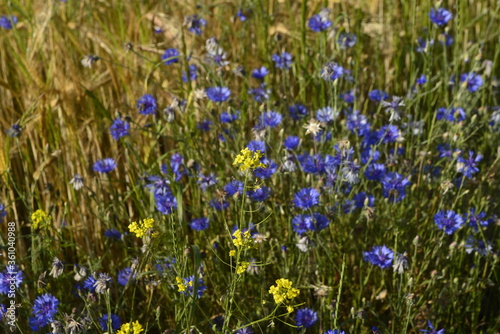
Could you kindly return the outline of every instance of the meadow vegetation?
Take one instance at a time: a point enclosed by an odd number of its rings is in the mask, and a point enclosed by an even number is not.
[[[500,332],[499,242],[500,65],[500,3],[493,0],[400,1],[384,0],[334,1],[305,0],[175,1],[83,0],[49,1],[13,0],[0,3],[0,242],[2,257],[0,271],[0,326],[18,333],[353,333],[496,333]],[[15,322],[7,309],[15,299]]]

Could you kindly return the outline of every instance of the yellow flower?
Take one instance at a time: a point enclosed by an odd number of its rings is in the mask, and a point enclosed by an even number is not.
[[[237,267],[236,272],[237,274],[241,274],[244,273],[250,264],[249,262],[244,261]]]
[[[236,250],[232,250],[229,252],[229,256],[233,257],[234,256],[236,255]]]
[[[301,290],[292,287],[293,283],[289,280],[284,278],[279,278],[281,279],[276,280],[276,286],[271,286],[268,293],[272,294],[276,304],[279,304],[287,300],[290,300],[298,296]]]
[[[141,238],[141,237],[145,236],[149,229],[153,228],[154,224],[154,219],[152,218],[148,218],[138,222],[132,222],[128,227],[130,232],[135,233],[137,237]]]
[[[39,228],[43,228],[47,226],[49,222],[49,221],[52,217],[39,208],[38,210],[31,214],[32,226],[35,231]]]
[[[264,155],[258,150],[254,152],[250,151],[248,148],[244,148],[236,157],[233,162],[233,166],[241,165],[239,170],[244,171],[248,169],[253,169],[266,166],[262,163],[260,163],[260,159]]]
[[[239,229],[233,233],[234,239],[233,238],[233,243],[236,247],[240,247],[243,249],[249,249],[255,246],[255,242],[253,238],[252,238],[249,230],[243,232]]]
[[[182,278],[178,277],[176,277],[176,281],[178,286],[178,290],[179,292],[183,292],[187,290],[187,286],[184,284],[184,280]]]
[[[292,313],[294,310],[295,309],[291,306],[287,306],[287,311],[288,313]]]
[[[117,334],[138,334],[144,331],[144,330],[141,324],[137,321],[136,321],[132,323],[126,323],[121,326],[119,332],[118,330]]]

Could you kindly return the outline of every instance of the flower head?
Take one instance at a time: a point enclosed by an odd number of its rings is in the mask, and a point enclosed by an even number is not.
[[[473,175],[479,171],[479,168],[477,167],[478,163],[482,160],[483,156],[481,154],[477,154],[474,158],[474,152],[469,150],[469,154],[467,159],[461,156],[458,157],[457,162],[457,168],[458,172],[463,174],[465,176],[470,179],[472,179]]]
[[[460,76],[460,82],[462,82],[467,88],[469,92],[476,92],[483,84],[483,80],[481,76],[480,75],[473,72],[468,72],[470,73],[465,73]]]
[[[139,238],[141,238],[145,236],[149,230],[153,228],[155,223],[153,218],[148,218],[138,222],[132,222],[128,227],[130,232],[135,233],[135,235]]]
[[[428,328],[429,326],[430,330],[420,330],[420,332],[432,334],[443,334],[445,333],[445,329],[437,330],[435,328],[431,322],[432,321],[428,320]]]
[[[297,234],[301,235],[309,231],[319,231],[327,227],[330,222],[326,216],[319,213],[313,213],[312,215],[308,214],[304,214],[298,215],[293,218],[291,222],[292,224],[292,228]]]
[[[206,230],[209,226],[209,219],[205,217],[201,217],[192,220],[189,225],[190,225],[191,229],[195,230],[196,231],[201,231]]]
[[[49,324],[54,320],[54,317],[58,311],[59,300],[50,294],[44,294],[38,297],[37,297],[32,308],[32,312],[33,316],[29,320],[30,327],[32,331],[40,331],[44,327]]]
[[[136,321],[132,323],[126,323],[121,326],[119,331],[115,334],[139,334],[144,331],[144,330],[141,324],[137,321]]]
[[[318,320],[317,312],[309,308],[302,308],[297,310],[297,312],[295,316],[296,325],[299,327],[308,328],[313,326]]]
[[[300,190],[295,194],[293,202],[296,207],[304,210],[307,209],[311,208],[314,206],[319,204],[319,198],[320,194],[317,189],[313,188],[304,188]]]
[[[194,294],[196,289],[196,294],[197,298],[201,298],[203,295],[204,291],[206,291],[207,287],[203,285],[204,283],[203,279],[201,278],[198,279],[198,282],[196,287],[194,282],[195,278],[194,276],[190,276],[184,278],[176,277],[176,282],[178,289],[179,292],[186,296],[190,295],[191,296],[195,295]]]
[[[114,170],[117,166],[116,161],[112,158],[104,158],[106,159],[99,160],[95,162],[93,166],[93,170],[96,172],[103,173],[108,173]]]
[[[0,293],[3,294],[8,295],[11,289],[11,285],[15,285],[16,288],[19,288],[24,278],[24,274],[17,266],[13,265],[7,265],[5,270],[0,273]]]
[[[38,210],[31,214],[32,226],[35,231],[39,228],[43,228],[47,226],[49,224],[52,217],[39,208]]]
[[[386,268],[392,265],[394,255],[393,251],[384,245],[382,246],[374,246],[371,251],[367,252],[363,252],[364,260],[382,268]]]
[[[127,267],[127,268],[120,270],[117,276],[117,280],[120,285],[125,286],[127,285],[130,280],[135,278],[136,276],[133,271],[131,267]]]
[[[282,52],[280,55],[276,54],[273,54],[272,59],[275,63],[276,68],[281,69],[290,69],[293,63],[293,59],[292,55],[286,52]]]
[[[292,287],[293,285],[292,281],[284,278],[276,279],[276,286],[272,285],[269,290],[269,293],[273,295],[274,300],[277,305],[283,302],[288,302],[295,298],[300,294],[300,290]]]
[[[110,320],[111,326],[114,331],[116,331],[120,328],[121,324],[121,319],[115,314],[111,314],[111,318]],[[103,331],[106,332],[108,331],[108,321],[109,319],[108,314],[104,314],[103,316],[99,318],[99,323]]]
[[[130,124],[126,121],[123,120],[119,117],[113,121],[113,123],[110,128],[110,132],[113,138],[113,139],[117,140],[121,138],[122,137],[129,135]]]
[[[223,102],[229,99],[229,98],[231,94],[230,90],[226,87],[210,87],[206,89],[207,98],[208,97],[211,101],[216,102]]]
[[[146,94],[139,98],[136,104],[136,107],[139,113],[142,114],[146,115],[155,114],[157,109],[157,104],[156,100],[152,95]]]
[[[446,25],[453,17],[453,15],[447,10],[443,8],[439,8],[437,11],[433,8],[431,8],[429,15],[432,22],[437,25],[440,26]]]
[[[189,31],[197,35],[201,35],[202,31],[202,28],[206,26],[206,22],[207,21],[202,18],[195,14],[196,15],[189,15],[185,17],[184,22],[184,26],[187,27],[188,31]]]
[[[329,28],[332,24],[332,22],[328,17],[330,13],[329,8],[325,8],[321,10],[319,14],[316,14],[311,17],[308,22],[308,25],[311,30],[315,32],[320,32],[324,31]]]
[[[165,65],[170,65],[179,62],[180,54],[178,50],[174,48],[169,48],[168,50],[167,48],[161,58]]]
[[[333,81],[337,79],[343,75],[344,74],[344,70],[341,66],[334,62],[327,62],[323,67],[321,71],[321,76],[324,80],[329,81]]]
[[[260,151],[252,152],[248,148],[244,148],[236,157],[233,162],[233,166],[240,166],[240,171],[244,171],[248,169],[254,169],[260,167],[265,167],[265,165],[259,161],[264,156]]]
[[[17,17],[12,15],[13,16],[1,16],[0,19],[0,27],[2,27],[4,29],[9,30],[13,28],[17,23],[18,22],[18,18]]]
[[[454,212],[454,211],[450,210],[446,211],[442,210],[436,213],[434,217],[434,221],[438,228],[444,230],[445,233],[449,235],[453,234],[457,230],[463,225],[464,221],[460,214]]]

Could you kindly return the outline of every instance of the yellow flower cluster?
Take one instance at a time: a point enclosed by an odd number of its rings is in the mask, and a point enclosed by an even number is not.
[[[183,292],[187,290],[188,286],[193,286],[193,281],[189,281],[186,286],[186,284],[185,281],[181,278],[180,277],[176,277],[176,281],[178,286],[178,290],[179,292]]]
[[[118,330],[117,334],[138,334],[144,331],[144,330],[141,324],[137,321],[136,321],[132,323],[126,323],[121,326],[119,332]]]
[[[254,152],[250,151],[248,148],[244,148],[236,157],[233,162],[233,166],[241,165],[239,170],[244,171],[248,169],[253,169],[266,166],[262,163],[260,163],[260,159],[264,155],[258,150]]]
[[[237,274],[241,274],[244,273],[250,264],[249,262],[244,261],[237,267],[236,272]]]
[[[286,300],[290,300],[298,296],[301,290],[292,287],[293,283],[289,280],[284,278],[276,279],[276,286],[272,285],[269,290],[269,293],[273,295],[276,304],[280,304]],[[289,313],[290,311],[288,306]]]
[[[39,208],[38,210],[31,214],[32,226],[35,231],[39,228],[43,228],[46,227],[52,217]]]
[[[128,227],[130,232],[135,233],[137,237],[141,238],[146,235],[149,229],[153,228],[154,224],[154,219],[152,218],[148,218],[141,221],[131,223]]]
[[[255,242],[253,238],[252,238],[249,230],[245,231],[244,233],[239,229],[233,233],[234,239],[233,238],[233,243],[236,247],[240,247],[243,249],[249,249],[255,246]]]

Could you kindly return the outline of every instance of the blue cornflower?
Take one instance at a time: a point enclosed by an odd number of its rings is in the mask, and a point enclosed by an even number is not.
[[[324,31],[329,28],[332,24],[332,21],[328,19],[328,17],[330,13],[329,9],[325,8],[321,10],[319,14],[314,15],[309,19],[308,24],[309,28],[313,31],[316,32],[320,32]]]
[[[265,179],[269,178],[274,174],[275,174],[278,168],[276,164],[273,160],[265,158],[260,161],[266,166],[264,167],[260,167],[255,169],[253,173],[253,175],[261,179]]]
[[[9,137],[14,138],[21,136],[22,128],[19,124],[15,123],[16,124],[12,124],[12,125],[8,130],[7,128],[6,133]]]
[[[437,330],[435,328],[431,322],[432,321],[428,320],[428,328],[429,326],[430,330],[420,330],[420,332],[432,334],[443,334],[445,333],[445,329]]]
[[[229,98],[231,94],[230,90],[226,87],[210,87],[206,89],[207,98],[208,97],[211,101],[216,102],[223,102],[229,99]]]
[[[221,211],[229,207],[230,205],[231,204],[227,201],[222,199],[217,199],[215,198],[210,201],[209,205],[218,211]]]
[[[425,53],[428,51],[428,47],[434,45],[434,41],[433,39],[427,40],[425,40],[419,37],[417,40],[417,44],[416,51],[420,53]]]
[[[365,164],[377,162],[380,158],[380,153],[379,151],[369,147],[366,147],[362,150],[361,155],[361,161],[363,165]]]
[[[210,187],[214,186],[218,181],[216,177],[215,173],[210,173],[209,175],[205,175],[201,173],[199,173],[198,176],[198,180],[197,182],[201,190],[204,192]]]
[[[453,155],[453,150],[450,146],[450,145],[446,143],[447,144],[439,144],[437,147],[437,149],[439,153],[438,157],[441,158],[451,158]]]
[[[237,17],[241,20],[239,21],[243,22],[247,20],[247,16],[245,15],[244,14],[242,10],[239,10],[236,15],[237,15]]]
[[[313,215],[305,214],[301,214],[294,217],[291,222],[292,224],[292,228],[297,234],[301,235],[309,231],[316,231],[318,232],[328,226],[330,222],[326,216],[318,213],[313,213]]]
[[[83,287],[89,291],[90,292],[95,292],[95,286],[96,280],[94,276],[88,276],[83,283]]]
[[[461,108],[452,108],[448,109],[444,108],[438,108],[436,115],[436,120],[445,120],[451,122],[459,122],[465,120],[466,116],[465,111]]]
[[[199,217],[201,218],[196,218],[191,221],[189,225],[191,228],[192,229],[196,231],[201,231],[206,230],[209,226],[209,219],[205,217]]]
[[[319,200],[320,194],[318,190],[313,188],[304,188],[295,193],[293,202],[295,206],[295,207],[305,210],[303,209],[308,209],[319,204]]]
[[[33,317],[30,317],[29,322],[30,327],[32,331],[40,331],[44,327],[51,323],[54,319],[54,317],[58,311],[59,300],[51,294],[43,294],[35,299],[34,306],[33,304],[32,311]]]
[[[304,172],[312,174],[323,174],[326,172],[325,167],[325,161],[323,157],[319,154],[313,155],[315,156],[310,156],[310,155],[306,153],[301,155],[300,156],[299,154],[298,159]]]
[[[469,151],[469,155],[467,159],[466,159],[461,156],[458,157],[457,164],[457,171],[465,176],[470,179],[472,179],[473,175],[479,171],[479,168],[477,167],[478,163],[482,160],[483,156],[479,153],[474,158],[474,153],[473,151]]]
[[[113,122],[113,123],[110,128],[110,132],[113,138],[113,139],[117,140],[121,138],[122,137],[129,135],[130,124],[126,121],[121,119],[121,117],[117,117]]]
[[[344,102],[349,103],[353,103],[355,100],[355,90],[353,89],[350,90],[344,93],[341,93],[340,96],[344,101]]]
[[[178,282],[179,288],[179,290],[183,295],[188,296],[188,295],[193,296],[195,287],[194,281],[195,277],[193,276],[188,276],[190,277],[182,278],[182,283],[185,290],[181,290],[180,282]],[[197,292],[197,298],[201,298],[203,295],[204,291],[206,291],[207,287],[203,285],[204,283],[203,279],[199,277],[198,281]]]
[[[282,123],[282,116],[279,112],[271,111],[267,111],[259,116],[259,125],[265,127],[270,128],[274,128]]]
[[[189,81],[195,81],[198,75],[198,68],[195,64],[191,64],[190,66],[189,64]],[[183,71],[182,76],[182,81],[186,83],[188,82],[188,78],[186,72],[187,71]]]
[[[357,38],[355,34],[351,33],[342,32],[339,36],[337,42],[339,46],[340,49],[345,49],[353,47],[356,43],[357,42]]]
[[[251,190],[247,191],[247,196],[252,200],[258,202],[262,202],[266,200],[270,197],[270,188],[265,186],[263,186],[259,188],[252,191]]]
[[[389,96],[385,91],[379,90],[375,89],[377,90],[372,90],[368,95],[369,99],[376,102],[380,102],[389,98]]]
[[[251,327],[245,327],[243,328],[242,328],[236,331],[235,334],[253,334],[254,332]]]
[[[93,170],[96,172],[103,173],[108,173],[114,170],[117,166],[116,161],[112,158],[104,158],[106,159],[99,160],[95,162],[93,166]]]
[[[262,66],[262,67],[255,69],[251,72],[252,77],[253,77],[259,80],[263,80],[267,75],[269,72],[269,71],[266,67]]]
[[[374,207],[375,205],[375,198],[373,195],[367,194],[364,192],[359,192],[361,193],[356,194],[353,199],[356,207],[361,209],[365,207]]]
[[[109,290],[109,289],[112,279],[107,273],[100,273],[98,278],[96,279],[94,285],[95,289],[95,293],[102,294]]]
[[[396,142],[400,137],[401,136],[399,128],[395,125],[386,125],[381,128],[379,132],[379,138],[383,140],[382,141],[383,143],[387,143]]]
[[[328,330],[323,333],[324,334],[346,334],[345,331],[340,330],[336,329],[332,330]]]
[[[419,85],[422,85],[426,83],[427,82],[427,78],[426,75],[422,74],[421,76],[416,79],[416,83]]]
[[[481,255],[484,256],[488,255],[492,250],[492,246],[491,242],[473,238],[472,236],[468,236],[466,239],[465,245],[464,245],[466,253],[471,254],[472,252],[476,252]]]
[[[457,230],[462,226],[464,222],[462,217],[457,213],[451,210],[446,211],[442,210],[436,213],[434,217],[434,221],[438,228],[444,230],[445,233],[449,235],[453,234]]]
[[[296,136],[287,136],[285,139],[283,144],[286,149],[289,150],[295,150],[298,146],[300,142],[300,138]]]
[[[345,71],[343,67],[334,62],[327,62],[323,67],[321,71],[321,76],[324,80],[329,81],[333,81],[337,79],[343,75]]]
[[[296,326],[306,328],[312,327],[318,320],[317,312],[309,308],[300,308],[302,309],[298,309],[295,316]]]
[[[447,24],[453,17],[452,13],[447,10],[443,8],[439,8],[437,11],[433,8],[431,8],[429,15],[432,22],[439,26],[442,26]]]
[[[347,129],[353,133],[357,134],[359,136],[364,136],[370,129],[370,124],[368,121],[366,116],[362,114],[360,114],[359,110],[355,110],[350,114],[348,115],[346,123]]]
[[[0,222],[5,216],[6,218],[7,212],[5,208],[5,205],[0,203]]]
[[[157,105],[156,99],[151,95],[147,94],[146,94],[139,98],[136,104],[136,107],[139,113],[145,115],[154,114],[156,113]]]
[[[249,150],[254,152],[259,151],[261,152],[259,153],[265,153],[266,151],[266,146],[264,142],[259,140],[253,140],[249,142],[247,146]]]
[[[104,233],[104,236],[111,239],[116,239],[121,240],[122,234],[118,230],[114,229],[106,229]]]
[[[155,268],[159,273],[164,275],[169,271],[173,269],[175,264],[176,264],[176,259],[177,258],[168,256],[162,259],[157,260],[155,266]]]
[[[327,123],[334,121],[338,116],[339,114],[340,113],[331,107],[326,107],[320,109],[316,111],[316,119],[321,122],[326,123]]]
[[[472,227],[476,230],[481,226],[485,227],[489,225],[490,221],[483,219],[486,217],[486,213],[483,211],[476,213],[476,209],[474,208],[470,208],[468,213],[464,215],[464,221],[468,221],[470,226]]]
[[[410,181],[406,178],[397,173],[387,173],[382,181],[383,191],[383,196],[389,199],[390,202],[396,203],[402,200],[406,195],[406,186],[410,185]]]
[[[292,55],[286,52],[282,52],[280,55],[276,54],[273,54],[272,59],[275,63],[276,68],[281,69],[290,69],[293,63],[293,59]]]
[[[167,193],[162,195],[155,195],[155,199],[156,207],[158,211],[165,215],[172,213],[176,208],[177,210],[177,200],[175,196],[170,192]]]
[[[117,279],[117,280],[120,285],[125,286],[126,286],[128,282],[132,279],[135,279],[136,275],[134,273],[133,275],[133,270],[129,267],[128,267],[118,272]]]
[[[224,191],[226,192],[226,196],[231,197],[237,194],[242,194],[244,189],[244,183],[240,181],[236,180],[232,180],[234,181],[231,181],[224,186]]]
[[[180,54],[178,50],[174,48],[168,48],[170,49],[166,49],[164,53],[161,57],[161,58],[165,65],[170,65],[179,62]]]
[[[17,17],[12,15],[13,16],[1,16],[0,19],[0,27],[2,27],[4,29],[8,30],[12,29],[14,25],[16,25],[18,21],[18,19]]]
[[[175,180],[176,182],[180,180],[184,174],[187,174],[183,163],[184,159],[183,157],[180,153],[176,153],[171,156],[170,161],[170,167],[175,176]]]
[[[202,28],[206,26],[206,22],[207,21],[202,18],[195,14],[196,15],[189,15],[185,17],[184,22],[184,26],[186,26],[188,30],[189,31],[197,35],[201,35],[202,31]]]
[[[342,176],[344,181],[350,184],[355,184],[359,182],[359,173],[360,167],[356,163],[349,161],[347,161],[343,163],[341,171],[342,171]]]
[[[233,112],[235,113],[224,112],[220,114],[220,121],[223,123],[231,123],[235,121],[239,118],[240,112],[238,111]]]
[[[363,252],[364,260],[369,262],[374,265],[384,268],[390,267],[392,264],[394,255],[393,251],[384,245],[382,246],[374,246],[371,251],[367,252]]]
[[[10,284],[14,284],[18,290],[24,278],[24,273],[16,266],[8,265],[4,271],[0,273],[0,293],[3,294],[8,295],[10,290]]]
[[[270,89],[266,89],[266,84],[262,83],[259,87],[251,89],[247,92],[252,96],[254,100],[260,103],[261,103],[269,99]]]
[[[386,173],[386,168],[384,164],[372,163],[371,163],[365,170],[364,174],[368,180],[378,181],[382,181],[385,177]]]
[[[121,319],[115,314],[111,314],[111,326],[114,331],[118,331],[121,326]],[[99,318],[99,323],[101,327],[101,328],[104,332],[108,332],[108,314],[104,314],[103,316]]]
[[[470,92],[476,92],[483,84],[483,80],[481,76],[480,75],[473,72],[468,72],[470,73],[463,73],[460,77],[460,82],[464,83],[469,91]]]
[[[7,313],[7,308],[4,304],[0,304],[0,321],[4,321],[3,320],[5,317]]]
[[[300,120],[304,118],[307,114],[307,110],[305,106],[301,104],[294,104],[289,107],[289,115],[292,119],[296,120]]]
[[[163,178],[160,176],[156,175],[146,176],[145,180],[151,183],[148,183],[145,187],[154,193],[155,197],[157,195],[164,195],[171,192],[170,183],[170,179],[168,178]]]
[[[197,123],[197,128],[202,131],[206,132],[210,131],[210,128],[212,124],[211,120],[205,119],[202,121]]]

